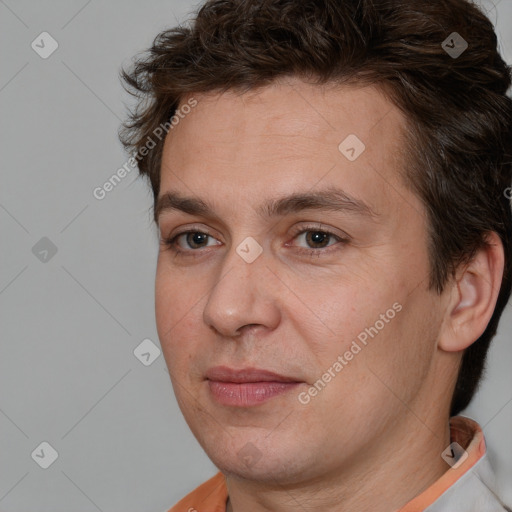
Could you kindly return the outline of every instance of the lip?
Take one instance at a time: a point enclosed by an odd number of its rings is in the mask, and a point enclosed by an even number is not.
[[[267,370],[255,368],[232,369],[225,366],[217,366],[208,370],[206,374],[206,378],[211,381],[235,383],[277,382],[284,382],[289,383],[294,382],[296,383],[300,381],[292,377],[281,375]]]
[[[219,403],[223,405],[237,407],[253,407],[292,390],[301,383],[297,379],[279,374],[266,370],[254,368],[234,369],[226,367],[214,367],[207,372],[206,378],[212,398]]]

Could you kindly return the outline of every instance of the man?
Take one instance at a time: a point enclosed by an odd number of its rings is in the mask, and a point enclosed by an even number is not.
[[[177,504],[171,511],[227,512],[292,511],[505,511],[493,489],[482,430],[474,421],[457,415],[468,405],[479,382],[489,344],[510,294],[512,265],[512,213],[505,191],[512,181],[512,101],[505,94],[511,82],[510,71],[497,52],[493,26],[475,6],[464,0],[209,0],[189,26],[160,33],[148,54],[123,76],[140,102],[121,138],[153,185],[155,218],[161,238],[156,280],[156,316],[158,331],[178,403],[192,432],[220,472]]]

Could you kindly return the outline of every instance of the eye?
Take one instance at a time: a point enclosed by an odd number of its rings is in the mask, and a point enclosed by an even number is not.
[[[336,242],[340,239],[330,232],[322,231],[316,231],[308,230],[306,231],[302,231],[296,238],[305,242],[309,248],[317,249],[321,249],[332,245],[332,242]]]
[[[293,242],[285,245],[291,245],[296,247],[299,253],[306,252],[311,256],[316,256],[340,249],[344,245],[349,242],[349,237],[341,234],[337,234],[323,228],[317,224],[316,226],[302,226],[296,230],[293,238]]]
[[[163,243],[170,249],[176,252],[187,252],[212,246],[219,245],[220,242],[208,234],[200,231],[187,231],[178,234],[168,239],[162,240]]]
[[[211,238],[208,234],[200,232],[188,232],[178,235],[176,238],[177,241],[184,240],[185,244],[187,244],[188,248],[195,249],[201,248],[209,246],[209,240]]]

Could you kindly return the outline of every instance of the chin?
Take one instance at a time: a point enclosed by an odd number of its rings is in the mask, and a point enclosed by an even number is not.
[[[302,443],[295,447],[283,445],[278,438],[260,441],[254,436],[235,436],[226,441],[223,446],[218,443],[212,443],[210,447],[206,442],[202,447],[214,464],[227,476],[270,484],[279,482],[281,485],[294,484],[303,480],[306,475],[306,471],[311,469],[312,465],[311,459],[304,451]],[[288,439],[294,437],[289,435]]]

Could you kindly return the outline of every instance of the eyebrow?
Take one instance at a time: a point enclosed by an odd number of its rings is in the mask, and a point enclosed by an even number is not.
[[[328,188],[328,189],[312,192],[296,193],[283,197],[267,200],[258,210],[259,216],[270,218],[301,212],[307,210],[321,210],[350,213],[369,218],[375,218],[380,216],[368,204],[361,200],[352,197],[343,190],[336,188]],[[156,223],[163,212],[171,210],[181,211],[190,215],[218,218],[213,207],[203,200],[195,197],[186,197],[177,192],[169,191],[158,198],[154,211],[154,219]]]

